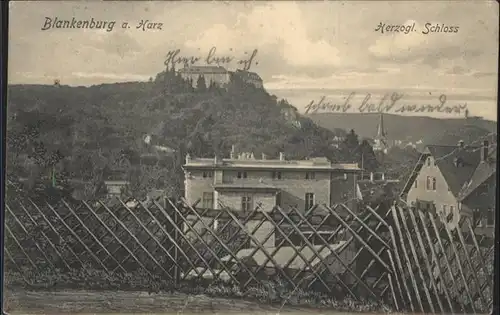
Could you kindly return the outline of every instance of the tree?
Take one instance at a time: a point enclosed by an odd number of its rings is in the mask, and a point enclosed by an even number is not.
[[[352,152],[355,150],[356,150],[359,145],[359,140],[358,136],[355,132],[354,129],[351,129],[349,133],[347,135],[344,140],[344,144],[347,148],[348,150]]]
[[[359,150],[359,143],[358,136],[352,128],[351,131],[347,134],[342,143],[341,148],[342,150],[345,154],[349,162],[354,162],[358,163],[360,162],[360,158],[361,156]]]
[[[359,165],[369,172],[373,172],[377,170],[379,167],[379,162],[378,162],[375,154],[372,147],[368,142],[367,140],[363,140],[359,146],[358,147],[356,155],[358,157],[358,161],[357,161]]]
[[[197,80],[196,87],[197,90],[201,92],[205,92],[207,88],[205,79],[203,75],[200,75]]]

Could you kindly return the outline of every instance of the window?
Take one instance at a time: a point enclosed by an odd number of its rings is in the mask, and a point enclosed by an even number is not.
[[[246,171],[242,171],[237,173],[237,178],[241,179],[242,178],[247,178],[247,173]]]
[[[478,188],[476,191],[478,192],[476,194],[479,196],[485,194],[487,194],[490,188],[489,187],[489,183],[482,183]]]
[[[202,206],[203,208],[207,208],[211,209],[214,207],[213,204],[213,192],[204,192],[202,198]]]
[[[442,211],[444,215],[447,215],[447,205],[443,205],[442,207]]]
[[[307,211],[314,206],[314,193],[306,193],[305,196],[305,211]]]
[[[426,187],[427,190],[436,190],[436,179],[435,177],[427,176]]]
[[[305,176],[305,180],[306,179],[312,180],[315,179],[315,173],[313,172],[306,172]]]
[[[431,157],[427,158],[427,166],[431,166],[431,158],[429,158]]]
[[[494,226],[494,209],[489,209],[487,210],[486,219],[486,225],[492,227],[490,226]]]
[[[414,188],[417,188],[418,186],[418,181],[419,180],[415,179],[414,184]]]
[[[242,211],[247,212],[253,211],[252,210],[253,206],[252,205],[252,198],[250,195],[246,195],[241,197],[241,207]]]
[[[214,173],[210,171],[204,171],[203,174],[203,178],[212,178],[213,176],[212,174]]]
[[[273,172],[273,179],[282,179],[282,173],[280,172]]]
[[[276,195],[276,206],[281,207],[282,205],[282,197],[281,192],[278,192]]]

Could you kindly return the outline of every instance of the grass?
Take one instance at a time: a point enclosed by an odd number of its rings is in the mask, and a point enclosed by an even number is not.
[[[26,268],[19,271],[7,270],[4,275],[4,282],[6,291],[29,292],[45,292],[85,290],[89,292],[107,292],[108,296],[113,296],[114,292],[131,292],[128,294],[136,294],[133,292],[147,292],[153,296],[160,296],[167,298],[179,299],[179,294],[190,296],[205,296],[211,299],[224,299],[246,301],[252,301],[257,305],[271,305],[279,308],[283,305],[290,307],[296,307],[334,310],[338,312],[367,312],[386,313],[394,311],[393,306],[382,300],[358,300],[348,297],[333,297],[317,291],[300,289],[292,290],[283,280],[263,281],[259,284],[250,285],[244,289],[239,286],[225,282],[208,280],[202,281],[183,281],[177,285],[172,281],[163,279],[159,276],[152,276],[141,270],[127,273],[107,272],[86,266],[86,268],[68,271],[52,270],[38,271]],[[6,294],[4,302],[6,308],[16,309],[23,304],[23,300],[13,298]],[[482,305],[476,304],[476,312],[489,312]]]
[[[204,283],[197,281],[183,282],[179,285],[174,285],[174,282],[162,280],[158,277],[152,277],[141,271],[123,274],[115,272],[108,273],[104,271],[93,269],[87,269],[88,273],[81,270],[73,270],[69,272],[53,271],[34,272],[33,270],[22,270],[24,279],[21,272],[9,270],[5,272],[5,287],[9,290],[36,291],[40,292],[47,291],[76,290],[101,291],[144,291],[153,294],[158,293],[166,295],[172,294],[203,295],[213,298],[222,298],[240,300],[253,301],[259,304],[275,305],[279,307],[283,304],[287,306],[313,308],[332,309],[336,311],[357,312],[388,312],[392,310],[390,306],[380,301],[367,300],[359,301],[349,298],[333,298],[321,293],[309,290],[292,290],[281,281],[268,281],[258,285],[251,285],[244,289],[232,284],[221,282]],[[10,308],[14,309],[20,302],[6,297],[6,303],[10,304]]]

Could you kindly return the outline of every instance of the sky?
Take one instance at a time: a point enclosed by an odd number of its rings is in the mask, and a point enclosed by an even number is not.
[[[439,94],[446,94],[450,105],[467,103],[470,112],[496,121],[499,22],[497,1],[409,1],[403,2],[361,1],[339,2],[314,1],[308,2],[277,1],[261,2],[228,1],[164,2],[129,1],[115,2],[78,1],[70,2],[22,1],[10,3],[9,56],[9,82],[13,84],[53,84],[55,78],[68,85],[89,85],[127,81],[147,80],[164,69],[164,61],[168,52],[179,49],[179,56],[200,58],[200,66],[212,47],[216,47],[216,56],[232,56],[234,60],[223,66],[230,70],[237,69],[237,60],[245,60],[257,49],[251,68],[262,77],[266,89],[281,98],[286,98],[302,112],[310,101],[318,101],[323,95],[333,102],[340,102],[352,91],[356,91],[361,99],[367,93],[371,93],[374,99],[392,91],[403,91],[408,97],[406,103],[437,102]],[[42,29],[47,19],[116,21],[113,30],[79,29]],[[427,23],[458,27],[457,33],[422,33]],[[387,25],[415,25],[410,33],[374,31],[380,23]],[[162,24],[161,29],[137,29],[141,20]],[[122,22],[128,22],[130,28],[122,28]]]

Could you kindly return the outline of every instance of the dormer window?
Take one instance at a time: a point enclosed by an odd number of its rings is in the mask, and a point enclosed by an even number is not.
[[[455,159],[454,157],[454,163],[455,167],[460,167],[464,165],[462,164],[464,164],[462,159],[460,157],[456,157]]]
[[[485,182],[480,185],[478,190],[479,194],[482,194],[488,191],[489,191],[489,183],[487,183]]]

